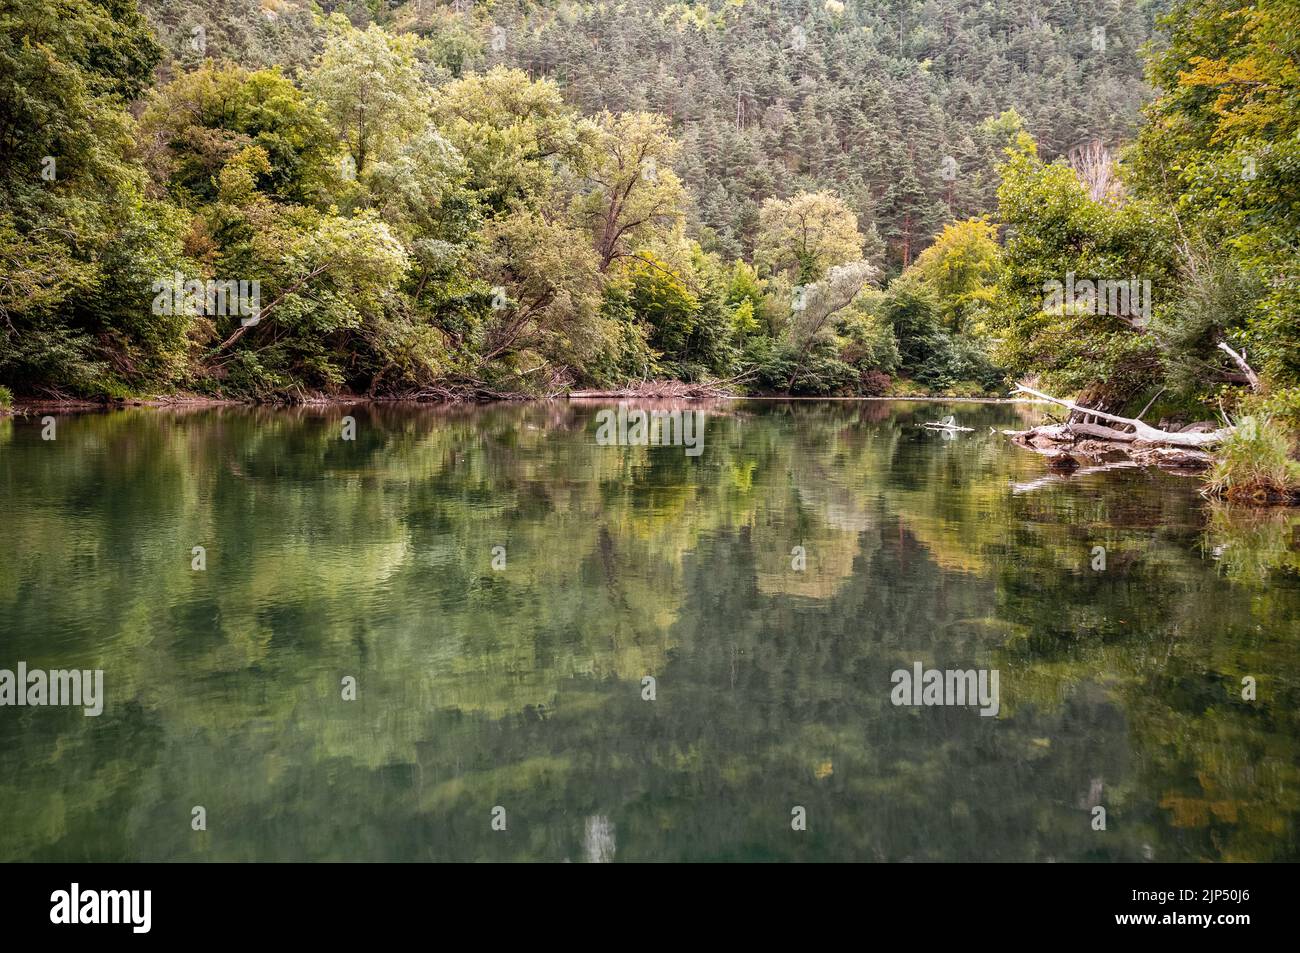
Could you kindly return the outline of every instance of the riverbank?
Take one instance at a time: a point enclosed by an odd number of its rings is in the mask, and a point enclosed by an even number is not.
[[[776,394],[752,394],[732,392],[707,392],[701,389],[688,387],[684,393],[626,390],[586,390],[542,396],[520,393],[504,394],[489,398],[452,397],[426,394],[375,396],[349,394],[317,395],[294,401],[219,398],[196,395],[159,396],[92,400],[80,398],[39,398],[17,399],[9,406],[0,406],[0,416],[45,413],[90,412],[138,407],[169,408],[196,408],[230,406],[268,407],[285,406],[331,406],[365,404],[482,404],[498,402],[542,402],[560,400],[742,400],[784,402],[868,402],[880,403],[911,402],[985,404],[1027,403],[1012,397],[977,397],[938,395],[880,396],[796,396]]]
[[[163,408],[175,407],[198,408],[224,406],[257,406],[260,402],[195,396],[188,396],[140,398],[120,398],[101,400],[90,400],[75,398],[41,399],[19,399],[7,406],[0,406],[0,416],[23,416],[46,413],[92,412],[140,407]]]

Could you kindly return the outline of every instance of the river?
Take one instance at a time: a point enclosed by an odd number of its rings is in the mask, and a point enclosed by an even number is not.
[[[46,704],[0,706],[0,860],[864,860],[1300,860],[1300,525],[1292,511],[1231,512],[1201,500],[1193,480],[1141,469],[1052,478],[1039,458],[989,430],[1024,425],[1028,411],[1007,404],[737,401],[675,407],[702,410],[697,449],[597,440],[599,414],[617,402],[557,402],[482,406],[366,405],[314,408],[139,409],[58,417],[48,440],[38,417],[0,419],[0,669],[103,671],[102,713]],[[997,673],[997,713],[970,703],[898,704],[895,673]],[[971,431],[945,435],[918,426],[950,412]]]

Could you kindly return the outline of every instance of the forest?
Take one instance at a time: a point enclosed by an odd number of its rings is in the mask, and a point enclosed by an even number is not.
[[[1300,11],[1291,0],[1179,0],[1164,2],[984,0],[505,2],[316,3],[293,0],[0,0],[0,405],[21,398],[119,400],[170,393],[286,403],[340,395],[440,399],[549,395],[667,380],[790,396],[1000,395],[1019,382],[1096,410],[1162,423],[1232,425],[1207,483],[1214,491],[1276,501],[1300,491],[1300,314],[1296,242],[1300,226]]]

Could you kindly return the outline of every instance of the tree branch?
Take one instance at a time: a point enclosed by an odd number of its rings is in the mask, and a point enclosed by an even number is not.
[[[1012,391],[1012,395],[1026,393],[1042,400],[1062,406],[1076,413],[1089,415],[1133,428],[1133,432],[1128,439],[1150,443],[1189,447],[1203,447],[1220,443],[1236,429],[1231,427],[1225,428],[1209,433],[1174,433],[1153,428],[1137,419],[1124,417],[1080,406],[1072,401],[1062,400],[1023,385],[1019,385]],[[1110,429],[1087,425],[1067,425],[1076,430],[1081,426],[1092,426],[1098,431]],[[1106,439],[1124,439],[1107,435]]]
[[[1230,356],[1239,369],[1243,372],[1252,391],[1258,392],[1260,385],[1258,374],[1247,364],[1244,350],[1240,353],[1235,352],[1226,342],[1220,341],[1216,346]]]

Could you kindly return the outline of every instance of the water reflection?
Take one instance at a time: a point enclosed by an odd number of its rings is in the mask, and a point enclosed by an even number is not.
[[[55,709],[0,708],[0,859],[1097,860],[1296,860],[1299,791],[1300,559],[1295,515],[1208,508],[1187,480],[1137,469],[1045,480],[1041,461],[988,430],[1021,425],[1021,408],[968,404],[752,402],[706,406],[704,453],[690,458],[681,447],[598,446],[594,418],[614,401],[526,405],[131,411],[60,419],[57,442],[42,442],[37,420],[1,421],[0,666],[104,668],[107,700],[102,717]],[[897,708],[889,703],[890,671],[919,662],[939,668],[998,668],[1003,702],[997,719],[966,708]],[[918,426],[949,412],[972,431],[949,438]],[[357,440],[340,440],[342,415],[357,418]],[[190,829],[194,805],[207,809],[207,831]],[[206,547],[207,571],[191,570],[193,546]],[[806,809],[807,831],[791,830],[792,807]],[[1091,829],[1095,806],[1107,808],[1107,831]],[[356,701],[343,700],[343,678],[356,678]],[[1257,699],[1242,699],[1244,677],[1257,680]],[[509,822],[492,830],[497,805]]]

